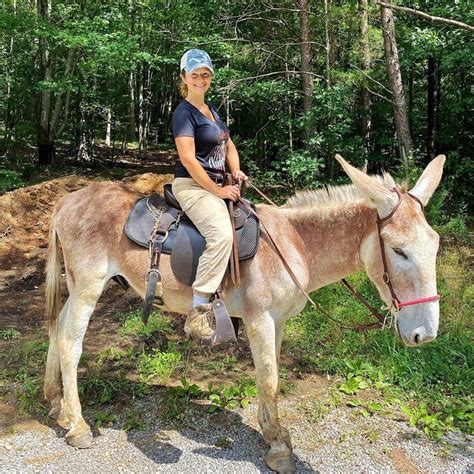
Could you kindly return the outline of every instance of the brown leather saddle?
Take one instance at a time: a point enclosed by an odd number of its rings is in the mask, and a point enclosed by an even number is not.
[[[176,278],[181,282],[191,286],[195,279],[199,259],[205,249],[206,244],[205,240],[190,220],[183,212],[179,204],[172,193],[171,185],[167,184],[164,188],[164,197],[154,194],[140,198],[134,204],[126,222],[124,230],[127,237],[140,246],[151,249],[154,243],[161,247],[160,253],[171,255],[171,268]],[[241,197],[241,201],[234,204],[233,214],[234,224],[238,246],[238,260],[242,261],[254,257],[258,249],[260,234],[260,227],[254,205],[248,200]]]

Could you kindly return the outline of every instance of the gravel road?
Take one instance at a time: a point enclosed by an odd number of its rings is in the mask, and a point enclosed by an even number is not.
[[[144,430],[123,431],[119,419],[113,426],[96,430],[93,447],[87,450],[79,450],[69,447],[64,440],[64,430],[52,428],[36,423],[26,428],[11,427],[0,436],[0,472],[42,473],[57,472],[87,473],[144,472],[204,472],[235,473],[270,472],[263,462],[266,449],[257,425],[257,402],[244,409],[209,415],[203,407],[194,408],[180,426],[165,425],[157,416],[159,407],[156,400],[150,397],[134,403],[134,408],[143,414]],[[282,400],[280,404],[281,417],[290,430],[293,441],[297,472],[320,472],[343,473],[351,472],[456,473],[474,472],[473,457],[473,438],[460,434],[452,434],[437,442],[429,441],[420,431],[410,428],[406,423],[375,415],[368,418],[357,415],[354,410],[346,407],[335,408],[319,421],[308,422],[308,415],[301,407],[303,396]],[[93,414],[86,409],[86,419]]]

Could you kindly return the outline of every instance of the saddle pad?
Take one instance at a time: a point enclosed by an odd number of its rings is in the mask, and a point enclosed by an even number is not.
[[[168,206],[160,195],[156,194],[142,197],[136,201],[132,208],[125,224],[124,231],[127,237],[137,244],[144,247],[148,248],[148,242],[152,232],[155,223],[157,219],[155,215],[151,212],[148,206],[148,200],[153,207],[157,209],[168,209]]]
[[[192,285],[195,279],[199,259],[206,247],[206,242],[197,229],[187,217],[183,216],[180,221],[177,229],[173,227],[169,232],[167,238],[163,243],[162,253],[171,255],[171,265],[173,273],[178,280],[187,285]],[[148,242],[154,227],[157,217],[150,210],[146,200],[150,199],[151,208],[166,209],[163,213],[171,213],[175,218],[179,211],[174,208],[168,206],[162,197],[155,194],[138,199],[134,205],[127,219],[124,230],[127,237],[140,246],[148,248]],[[238,203],[233,211],[236,216],[236,236],[238,244],[238,256],[241,261],[254,257],[258,249],[260,234],[260,228],[257,217]],[[254,206],[250,201],[244,200],[253,210]]]

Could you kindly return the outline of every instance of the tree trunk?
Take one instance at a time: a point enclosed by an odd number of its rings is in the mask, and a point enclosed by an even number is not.
[[[326,86],[328,90],[332,87],[331,75],[331,67],[334,60],[332,35],[330,29],[330,21],[329,6],[330,0],[324,0],[324,20],[325,42],[325,72]],[[327,166],[327,174],[330,180],[334,179],[335,168],[334,149],[334,145],[331,138],[330,138],[327,145],[327,154],[326,158]],[[332,127],[334,123],[334,118],[331,112],[331,105],[328,103],[328,112],[327,123],[328,127]],[[328,94],[328,99],[330,102],[331,98]]]
[[[89,143],[87,126],[86,113],[82,96],[79,101],[78,107],[79,115],[79,139],[77,155],[78,160],[87,162],[91,161],[91,159]]]
[[[329,26],[329,0],[324,0],[324,21],[325,43],[325,74],[326,84],[328,88],[331,86],[331,55],[332,53],[331,48],[331,44]]]
[[[292,118],[293,114],[292,107],[292,102],[290,98],[288,101],[288,141],[289,151],[292,152],[294,147],[293,146],[293,139]],[[285,75],[288,87],[290,85],[290,81],[288,63],[288,46],[286,46],[285,51],[285,69],[286,73]]]
[[[367,0],[359,0],[360,22],[360,45],[362,56],[362,69],[368,76],[371,66],[371,56],[368,35],[368,7]],[[361,128],[365,151],[369,154],[370,146],[371,118],[371,101],[367,83],[368,79],[364,75],[361,91]]]
[[[127,135],[128,137],[128,141],[135,141],[135,128],[136,130],[135,123],[135,73],[132,69],[129,74],[128,82],[129,94],[129,112],[128,131]]]
[[[107,117],[106,118],[106,132],[105,145],[108,147],[112,146],[111,145],[111,137],[112,121],[112,117],[111,108],[109,105],[106,110]]]
[[[427,163],[432,159],[434,151],[435,131],[436,96],[436,92],[437,66],[435,57],[429,56],[427,63],[427,121],[426,144],[426,161]]]
[[[9,155],[10,144],[14,139],[14,135],[15,119],[13,113],[14,108],[11,99],[11,88],[13,80],[14,66],[14,37],[12,33],[9,42],[5,72],[5,83],[6,87],[5,102],[5,111],[4,122],[5,126],[4,147],[3,152],[5,156]],[[13,0],[12,7],[13,16],[16,18],[16,0]]]
[[[436,71],[437,69],[436,86],[436,92],[435,115],[435,125],[434,125],[436,132],[440,130],[440,109],[442,92],[441,75],[441,60],[439,57],[437,60],[437,64]],[[438,139],[438,133],[437,132],[434,139],[434,154],[437,155],[439,150]]]
[[[40,115],[37,133],[38,159],[39,166],[51,164],[54,156],[54,143],[50,136],[50,113],[51,91],[45,88],[40,93]],[[50,56],[49,44],[48,39],[44,36],[39,36],[39,43],[40,69],[40,76],[43,81],[51,81],[52,77],[52,70]],[[37,0],[37,12],[39,17],[45,22],[49,22],[51,11],[51,0]]]
[[[300,39],[301,43],[300,47],[301,53],[302,93],[303,91],[303,111],[305,115],[311,110],[313,90],[312,61],[312,50],[310,40],[309,9],[310,9],[309,0],[297,0],[298,2],[300,22]]]
[[[384,41],[385,56],[388,76],[392,93],[392,99],[394,110],[394,118],[395,126],[400,148],[400,153],[406,172],[408,171],[410,156],[413,150],[413,144],[410,132],[408,119],[407,115],[401,74],[395,32],[395,26],[392,8],[381,7],[381,17]]]
[[[146,151],[146,140],[145,127],[146,123],[145,112],[144,81],[145,81],[144,74],[144,66],[145,65],[141,64],[139,70],[138,93],[138,111],[139,145],[139,155],[142,157]]]
[[[408,71],[408,117],[409,123],[410,131],[411,135],[413,131],[412,128],[413,115],[414,107],[414,66],[410,64]]]

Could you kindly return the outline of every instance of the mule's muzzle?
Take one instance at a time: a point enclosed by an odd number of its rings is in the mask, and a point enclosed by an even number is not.
[[[435,332],[427,332],[425,328],[420,326],[414,329],[411,334],[407,339],[401,331],[398,320],[397,319],[396,328],[397,332],[400,337],[404,343],[406,345],[410,347],[415,347],[429,342],[435,339],[438,334]]]
[[[437,334],[435,333],[427,333],[424,327],[417,327],[413,332],[410,339],[411,343],[415,346],[423,344],[431,341],[435,339]]]

